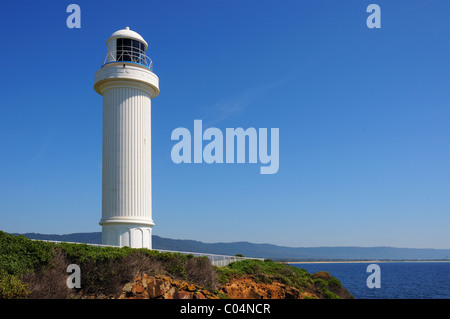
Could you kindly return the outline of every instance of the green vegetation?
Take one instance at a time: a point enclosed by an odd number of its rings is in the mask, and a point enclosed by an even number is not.
[[[16,236],[0,231],[0,298],[79,298],[91,294],[109,296],[117,295],[126,283],[130,282],[138,275],[144,273],[148,275],[165,275],[204,287],[224,298],[224,294],[217,289],[222,285],[237,277],[249,275],[257,282],[269,284],[276,280],[286,285],[295,287],[302,291],[314,289],[326,298],[338,298],[340,288],[345,290],[337,279],[326,273],[308,274],[306,270],[268,260],[263,261],[250,259],[231,263],[224,267],[213,267],[207,257],[197,257],[175,253],[162,253],[155,250],[108,247],[99,247],[85,244],[55,243],[31,240],[23,236]],[[70,264],[78,264],[82,270],[81,289],[69,289],[66,284],[68,275],[66,267]]]
[[[30,240],[23,236],[14,236],[0,231],[0,270],[11,275],[20,275],[33,270],[38,267],[49,263],[53,256],[52,250],[53,244],[45,242],[34,241]]]
[[[113,295],[119,293],[124,284],[132,280],[137,275],[144,272],[150,275],[168,275],[176,279],[185,280],[212,290],[216,289],[218,284],[215,270],[206,257],[197,257],[175,253],[161,253],[157,251],[145,249],[132,249],[128,247],[99,247],[85,244],[55,243],[31,240],[23,236],[16,236],[0,231],[0,298],[22,298],[27,296],[31,298],[76,298],[81,296],[76,293]],[[76,289],[72,290],[67,288],[66,280],[69,275],[66,271],[69,264],[78,264],[83,271],[81,278],[82,291]]]
[[[231,263],[227,266],[216,269],[219,282],[222,284],[228,283],[231,279],[246,275],[252,276],[256,282],[271,283],[275,280],[289,286],[298,288],[301,292],[315,290],[325,298],[332,299],[340,298],[337,293],[345,291],[340,282],[337,278],[331,276],[326,272],[321,272],[311,275],[304,269],[288,265],[275,262],[271,260],[257,260],[250,259]]]
[[[243,275],[252,275],[256,280],[261,282],[270,283],[274,280],[277,280],[287,285],[294,286],[298,288],[302,288],[309,283],[313,283],[308,273],[303,269],[288,265],[286,265],[269,260],[262,261],[260,260],[248,259],[242,261],[234,262],[224,267],[218,268],[217,271],[219,282],[223,284],[229,281],[231,278]]]
[[[3,270],[0,270],[0,298],[14,299],[18,299],[27,297],[28,293],[27,289],[27,285],[22,282],[17,276],[9,274]]]

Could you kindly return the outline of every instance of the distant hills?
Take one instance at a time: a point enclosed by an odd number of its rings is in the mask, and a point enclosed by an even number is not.
[[[190,252],[198,252],[215,254],[230,255],[242,254],[247,257],[259,257],[287,261],[328,260],[450,260],[450,249],[429,249],[407,248],[383,247],[291,247],[279,246],[271,244],[258,244],[246,242],[216,243],[205,243],[193,240],[185,240],[164,238],[159,236],[153,235],[153,249],[159,249]],[[94,232],[90,233],[77,233],[62,235],[31,233],[21,234],[29,238],[34,239],[100,244],[101,244],[101,232]]]

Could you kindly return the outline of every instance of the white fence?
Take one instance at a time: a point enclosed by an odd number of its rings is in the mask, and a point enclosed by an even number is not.
[[[208,257],[212,265],[216,266],[221,267],[225,266],[232,262],[244,260],[249,259],[264,260],[264,258],[243,257],[226,255],[212,254],[208,253],[192,252],[176,251],[170,250],[156,249],[152,249],[160,252],[177,253],[189,255],[192,255],[196,257]],[[55,243],[58,244],[58,243],[81,244],[85,244],[93,246],[104,247],[118,247],[120,246],[108,245],[99,244],[85,243],[69,242],[61,241],[43,240],[37,239],[31,239],[33,240],[37,240]]]
[[[204,256],[208,257],[212,265],[216,266],[221,267],[225,266],[232,262],[244,260],[249,259],[264,260],[264,258],[241,257],[235,256],[223,255],[204,253],[195,252],[191,252],[173,251],[169,250],[153,249],[162,252],[178,253],[185,254],[191,254],[196,257],[204,257]]]

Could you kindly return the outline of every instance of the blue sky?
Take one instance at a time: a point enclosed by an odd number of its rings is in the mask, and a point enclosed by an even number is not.
[[[431,248],[450,248],[450,21],[450,2],[446,0],[252,1],[173,0],[169,1],[95,1],[11,1],[2,4],[0,18],[3,33],[0,126],[0,229],[9,232],[71,233],[100,231],[99,221],[101,216],[102,97],[93,90],[94,74],[106,49],[106,40],[115,31],[128,25],[147,40],[155,74],[159,75],[161,94],[152,101],[152,166],[154,234],[165,237],[216,242],[245,241],[293,246],[385,246]],[[205,127],[230,128],[280,128],[280,169],[275,175],[259,175],[260,164],[174,164],[170,156],[172,147],[171,132],[178,127],[185,127],[193,132],[194,119],[201,119]],[[81,29],[68,29],[66,8],[73,2],[81,7]],[[366,8],[373,2],[381,7],[381,29],[368,29]]]

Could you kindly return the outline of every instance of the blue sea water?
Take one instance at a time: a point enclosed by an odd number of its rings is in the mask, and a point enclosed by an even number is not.
[[[450,299],[450,262],[375,262],[361,263],[313,263],[291,264],[294,266],[305,269],[311,274],[320,271],[326,271],[341,281],[342,285],[357,299]],[[367,272],[367,266],[374,263],[380,267],[380,276],[381,288],[367,288],[367,279],[373,272]]]

